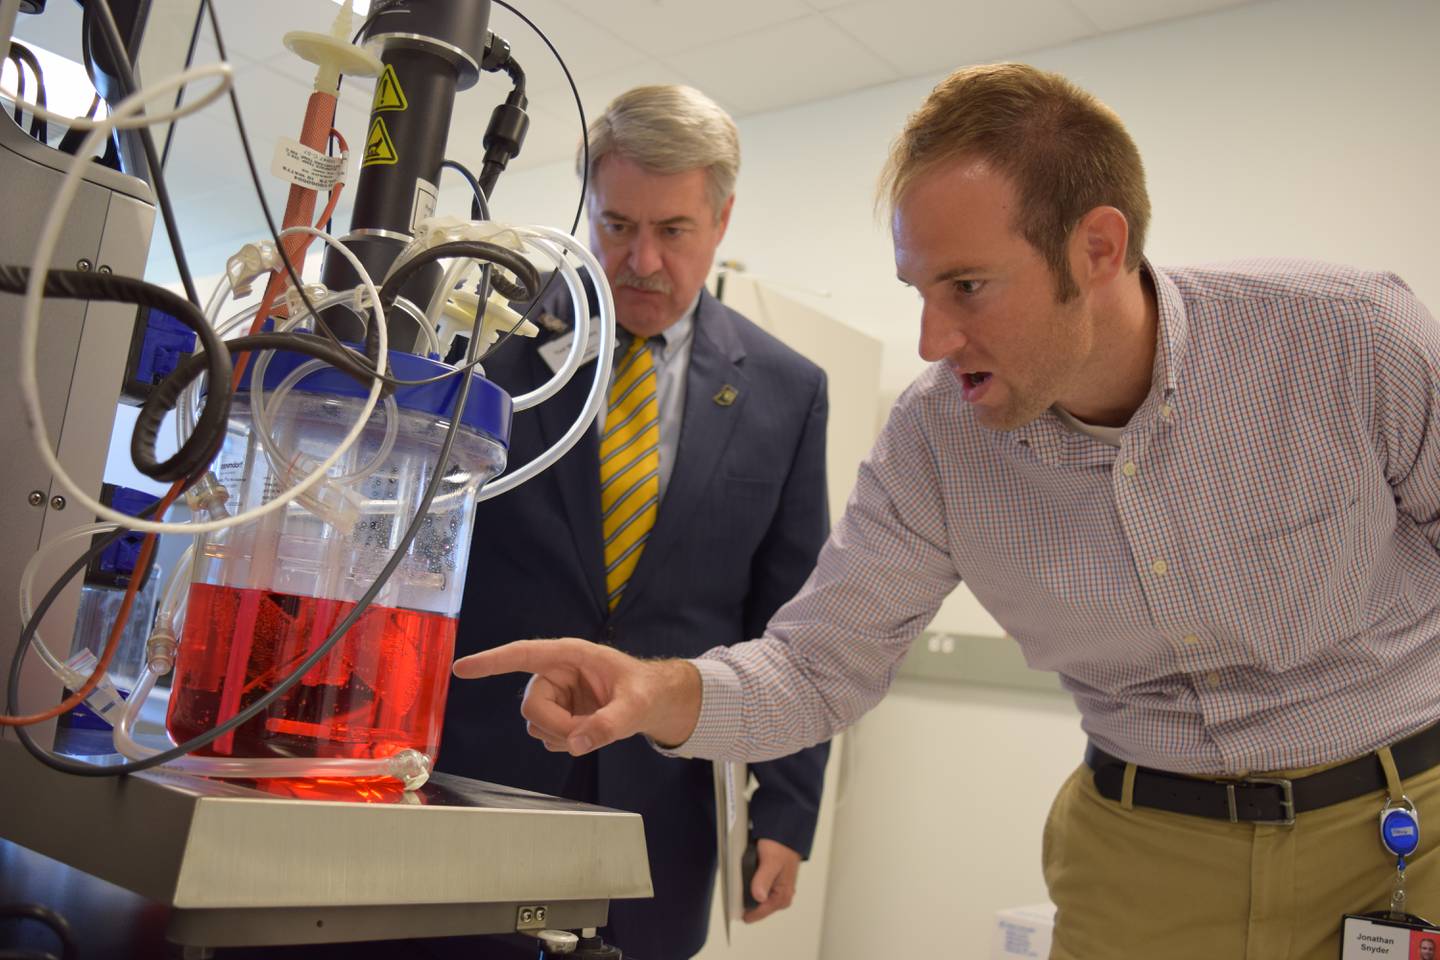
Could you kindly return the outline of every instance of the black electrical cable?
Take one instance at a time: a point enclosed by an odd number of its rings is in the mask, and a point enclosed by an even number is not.
[[[394,268],[380,289],[381,304],[388,311],[403,286],[417,271],[437,260],[464,257],[482,260],[504,267],[515,275],[518,285],[497,274],[491,274],[491,285],[509,300],[527,300],[536,296],[540,289],[540,277],[537,269],[527,258],[512,250],[487,241],[462,240],[442,243],[417,253]]]
[[[580,197],[572,224],[569,232],[574,236],[582,216],[589,188],[589,172],[590,162],[588,128],[583,105],[576,83],[562,56],[546,34],[527,16],[505,0],[493,0],[491,1],[509,11],[521,20],[535,32],[550,50],[562,70],[570,87],[579,117],[582,133],[582,157]]]
[[[487,198],[492,195],[498,179],[510,161],[520,154],[529,126],[529,118],[525,110],[528,105],[525,73],[518,61],[514,59],[508,42],[491,33],[492,44],[481,67],[489,71],[503,70],[512,79],[512,90],[503,102],[494,108],[483,138],[484,153],[478,180],[482,191]]]
[[[198,307],[200,301],[179,236],[178,226],[154,141],[148,126],[139,126],[138,131],[150,173],[150,182],[155,194],[181,281],[188,299]],[[92,0],[84,6],[87,13],[92,9],[98,9],[104,38],[127,94],[132,96],[139,88],[117,24],[107,0]]]
[[[203,350],[189,358],[207,366],[213,387],[194,431],[185,444],[164,464],[155,461],[155,431],[149,432],[147,443],[139,445],[140,423],[132,440],[132,453],[137,469],[153,479],[170,482],[202,473],[219,450],[224,440],[231,396],[231,359],[225,345],[197,306],[166,289],[139,279],[112,274],[51,269],[45,276],[43,291],[47,297],[128,303],[157,309],[176,318],[198,336]],[[30,278],[30,268],[11,265],[0,265],[0,292],[24,295]]]
[[[19,126],[23,124],[23,103],[25,99],[26,87],[24,68],[24,63],[13,51],[7,52],[6,59],[15,65],[16,71],[16,91],[12,105],[14,122]]]
[[[13,103],[13,117],[15,124],[23,129],[24,112],[23,107],[26,92],[25,71],[25,64],[13,51],[8,53],[6,59],[15,65],[17,82],[16,91]]]
[[[137,469],[146,475],[164,482],[171,482],[204,470],[213,459],[215,451],[193,471],[176,475],[166,469],[179,455],[164,464],[156,464],[154,455],[158,433],[167,414],[173,410],[180,393],[196,379],[210,362],[206,353],[198,352],[182,359],[166,378],[152,388],[141,407],[132,434],[131,457]],[[368,387],[373,377],[358,355],[345,346],[338,347],[321,337],[301,332],[264,332],[221,342],[220,351],[226,354],[228,366],[235,354],[259,350],[286,350],[304,354],[329,363]],[[207,412],[214,404],[214,399],[206,403]],[[224,427],[222,423],[219,439],[224,439]],[[210,374],[211,389],[217,380]],[[228,374],[224,384],[228,391]]]
[[[92,777],[119,776],[159,766],[200,749],[253,719],[292,688],[322,660],[364,613],[402,561],[421,529],[429,520],[429,508],[444,478],[473,380],[469,375],[462,380],[435,469],[410,524],[395,551],[351,610],[322,643],[283,680],[249,706],[211,730],[175,747],[145,759],[110,765],[98,765],[75,761],[52,753],[37,744],[25,726],[15,728],[15,732],[29,753],[43,764],[64,773]],[[84,568],[88,558],[82,557],[47,592],[22,630],[12,662],[7,687],[7,711],[13,714],[18,711],[20,669],[40,621],[70,580]]]
[[[203,5],[197,12],[190,39],[185,62],[182,70],[189,70],[193,64],[198,44],[198,40],[204,19]],[[162,171],[168,163],[168,158],[175,139],[175,133],[179,120],[170,121],[160,159]],[[176,93],[173,110],[178,112],[182,104],[186,88],[182,86]]]
[[[548,36],[527,16],[505,0],[491,0],[496,4],[504,8],[524,22],[548,47],[564,74],[571,91],[580,121],[582,161],[581,166],[581,187],[576,209],[569,232],[574,237],[583,213],[589,190],[590,158],[588,127],[582,100],[573,76],[563,58]],[[477,362],[482,362],[501,348],[523,324],[556,282],[558,271],[554,271],[549,276],[537,296],[527,308],[520,319],[501,335]],[[577,305],[577,309],[585,309],[584,305]],[[602,278],[596,278],[597,282],[604,282]]]
[[[71,126],[62,137],[56,149],[63,153],[73,155],[77,152],[89,129],[82,129],[78,126]],[[85,119],[93,120],[97,113],[100,105],[103,101],[98,92],[93,95],[89,108],[84,115]]]
[[[47,110],[46,88],[42,67],[37,57],[28,47],[12,39],[8,56],[17,66],[17,95],[14,107],[14,118],[18,126],[22,123],[23,115],[22,108],[24,97],[24,74],[22,64],[29,67],[35,78],[36,85],[35,106],[42,110]],[[39,116],[32,113],[29,135],[42,143],[48,144],[49,129],[48,124]]]
[[[0,920],[31,921],[45,926],[52,932],[61,945],[61,954],[58,960],[74,960],[79,953],[68,921],[56,911],[39,904],[27,903],[23,904],[0,904]],[[55,960],[54,954],[15,950],[0,951],[0,959],[9,958],[16,960]]]
[[[490,220],[490,215],[486,197],[473,173],[463,164],[455,160],[445,159],[442,163],[442,170],[448,168],[456,171],[462,176],[470,187],[472,192],[471,220]]]
[[[201,373],[207,364],[205,353],[196,353],[182,359],[168,376],[152,388],[141,407],[132,436],[132,457],[138,469],[147,472],[141,462],[152,463],[156,439],[165,416],[174,409],[179,396]],[[301,332],[263,332],[222,342],[220,350],[228,355],[259,350],[286,350],[303,354],[324,361],[368,387],[373,378],[372,373],[359,354],[344,346],[337,346],[321,337]],[[214,375],[210,373],[210,383],[215,383]]]
[[[522,66],[512,57],[506,57],[500,68],[511,78],[514,89],[523,94],[526,88],[526,77]]]

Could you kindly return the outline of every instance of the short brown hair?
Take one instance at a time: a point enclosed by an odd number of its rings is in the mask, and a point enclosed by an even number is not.
[[[740,163],[739,131],[728,113],[710,98],[694,88],[681,85],[653,85],[634,88],[615,98],[589,126],[589,174],[592,179],[602,159],[612,153],[623,156],[653,174],[675,174],[702,167],[706,171],[707,194],[717,218],[733,193]],[[584,154],[583,143],[576,156],[577,173],[583,172]]]
[[[1059,300],[1067,300],[1077,292],[1066,256],[1066,243],[1073,228],[1088,211],[1102,205],[1114,206],[1126,217],[1130,230],[1125,266],[1132,271],[1140,265],[1150,209],[1139,152],[1117,115],[1100,101],[1062,77],[1025,64],[1007,63],[961,68],[942,81],[909,120],[893,146],[881,180],[881,194],[893,208],[916,177],[944,161],[967,156],[982,159],[1013,180],[1020,199],[1016,229],[1045,259],[1055,278]]]

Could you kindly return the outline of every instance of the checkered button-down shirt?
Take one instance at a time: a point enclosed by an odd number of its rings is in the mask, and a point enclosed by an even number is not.
[[[763,639],[712,651],[699,661],[705,695],[700,721],[683,754],[721,758],[767,759],[828,738],[880,701],[909,645],[961,580],[1021,647],[1031,667],[1056,671],[1078,704],[1088,736],[1105,751],[1144,765],[1194,774],[1228,774],[1320,764],[1364,753],[1440,719],[1440,327],[1396,276],[1312,263],[1273,260],[1150,272],[1158,292],[1159,326],[1151,390],[1123,432],[1119,449],[1066,428],[1052,412],[1013,432],[981,428],[946,368],[932,366],[899,400],[807,585],[773,619]]]

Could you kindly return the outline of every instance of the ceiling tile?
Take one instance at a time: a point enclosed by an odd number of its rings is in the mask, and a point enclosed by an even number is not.
[[[812,10],[803,0],[728,0],[724,4],[709,0],[604,0],[603,4],[588,0],[567,0],[568,5],[590,21],[604,28],[653,57],[673,62],[675,54],[801,17]]]
[[[1016,55],[1093,35],[1095,29],[1067,0],[1009,0],[1005,4],[978,0],[942,4],[929,0],[864,0],[828,12],[824,15],[907,76],[917,76]]]
[[[1103,31],[1116,31],[1140,25],[1205,13],[1231,6],[1239,5],[1250,0],[1070,0],[1077,8]]]
[[[577,83],[588,124],[618,95],[634,87],[649,84],[688,84],[692,82],[689,76],[659,61],[647,60],[622,69],[593,76]],[[532,104],[561,119],[578,139],[580,131],[579,119],[575,108],[573,94],[569,86],[533,91],[531,98]]]
[[[209,193],[222,183],[233,183],[236,177],[245,177],[244,182],[248,183],[248,175],[244,174],[243,156],[228,106],[218,103],[204,113],[183,118],[175,125],[165,168],[167,185],[172,195],[178,199]]]
[[[292,57],[283,45],[283,34],[295,30],[328,33],[340,7],[328,0],[246,0],[244,4],[215,2],[211,4],[212,13],[216,13],[227,53],[240,55],[252,61],[267,61],[282,54]],[[208,23],[201,33],[210,42],[211,29]]]
[[[572,74],[578,78],[606,73],[638,64],[648,59],[645,52],[556,0],[525,0],[519,7],[552,42]],[[510,11],[497,5],[492,8],[490,29],[511,43],[512,53],[527,73],[528,86],[534,90],[564,85],[564,78],[553,53],[533,30]]]
[[[263,65],[237,69],[235,76],[235,91],[238,97],[248,133],[253,139],[257,138],[283,136],[296,137],[300,129],[311,90],[309,86]],[[224,116],[232,116],[229,109],[215,112]]]
[[[686,53],[677,60],[694,84],[738,116],[830,96],[899,78],[899,72],[817,13]]]

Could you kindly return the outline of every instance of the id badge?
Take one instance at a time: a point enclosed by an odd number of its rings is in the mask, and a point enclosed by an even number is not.
[[[558,372],[571,348],[574,338],[574,330],[547,342],[538,348],[538,352],[552,372]],[[600,331],[598,322],[592,322],[581,363],[587,363],[599,355]]]
[[[1411,916],[1404,921],[1392,920],[1387,916],[1361,915],[1344,915],[1342,924],[1340,960],[1375,960],[1380,957],[1395,960],[1440,960],[1440,927],[1430,925],[1419,918]]]

